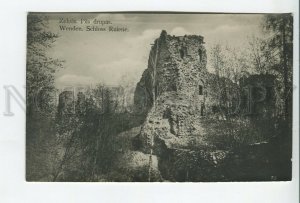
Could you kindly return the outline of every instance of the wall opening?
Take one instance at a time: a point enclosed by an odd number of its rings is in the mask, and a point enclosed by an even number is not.
[[[182,49],[180,49],[180,56],[183,60],[184,56],[184,50]]]
[[[205,112],[205,107],[203,103],[201,105],[200,115],[203,116],[204,116]]]
[[[198,94],[201,95],[203,95],[203,86],[201,85],[199,85],[199,90]]]
[[[200,49],[199,48],[198,52],[200,63],[202,60],[202,50]]]

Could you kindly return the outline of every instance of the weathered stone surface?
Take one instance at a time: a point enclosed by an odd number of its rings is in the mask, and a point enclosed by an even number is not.
[[[146,154],[152,153],[158,157],[158,167],[164,179],[175,181],[223,181],[230,180],[226,170],[230,169],[231,160],[241,156],[235,150],[232,145],[240,140],[245,146],[257,142],[262,142],[265,138],[261,136],[246,136],[250,133],[263,134],[263,132],[245,131],[251,126],[251,122],[262,123],[261,117],[257,120],[243,115],[238,117],[234,115],[244,112],[240,108],[247,108],[247,100],[240,101],[245,85],[260,85],[259,80],[262,77],[267,79],[264,85],[272,85],[275,79],[267,76],[253,76],[235,83],[228,79],[209,73],[206,68],[206,52],[202,36],[170,36],[164,30],[155,42],[150,53],[148,67],[144,72],[140,81],[137,85],[134,98],[135,104],[146,116],[145,121],[141,128],[138,138],[141,146],[139,150]],[[264,112],[268,111],[262,119],[269,118],[275,115],[266,106],[270,103],[265,101],[257,107]],[[230,118],[223,115],[233,115]],[[264,155],[258,154],[257,158]]]
[[[144,72],[140,81],[137,85],[135,96],[135,104],[142,106],[152,106],[153,102],[161,93],[174,91],[177,92],[186,92],[194,96],[198,94],[198,84],[202,84],[201,75],[206,73],[206,53],[202,36],[197,36],[193,35],[189,36],[177,37],[168,35],[164,30],[151,48],[148,64],[148,68]]]
[[[111,173],[107,174],[113,181],[122,182],[126,182],[130,181],[134,182],[139,181],[145,182],[149,180],[149,167],[151,167],[151,181],[162,181],[159,169],[158,168],[158,160],[157,156],[153,155],[151,157],[152,161],[149,163],[150,154],[144,153],[140,151],[135,150],[133,143],[134,139],[139,132],[141,127],[139,126],[130,129],[119,134],[118,135],[115,141],[115,148],[117,151],[116,158],[117,159],[113,160],[114,166],[113,165],[114,170]]]
[[[146,121],[142,127],[140,135],[142,142],[144,152],[149,152],[150,148],[154,147],[154,154],[159,153],[161,147],[158,143],[164,144],[167,148],[188,148],[191,146],[209,146],[203,139],[206,133],[206,131],[201,124],[201,119],[210,112],[212,111],[212,106],[217,104],[217,94],[212,90],[217,88],[213,82],[214,76],[206,71],[206,52],[204,45],[203,37],[194,35],[177,37],[168,35],[164,30],[155,42],[150,53],[148,67],[145,71],[140,81],[137,85],[135,97],[135,102],[137,106],[144,108],[147,115]]]

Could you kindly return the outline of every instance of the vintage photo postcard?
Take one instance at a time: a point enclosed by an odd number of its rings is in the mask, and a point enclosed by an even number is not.
[[[101,13],[27,13],[26,108],[26,181],[57,182],[212,182],[247,181],[290,181],[292,176],[292,124],[293,36],[293,15],[289,13],[266,14],[251,14],[144,12]]]

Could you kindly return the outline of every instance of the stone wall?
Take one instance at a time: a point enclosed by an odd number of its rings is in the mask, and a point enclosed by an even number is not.
[[[148,67],[144,72],[140,81],[137,85],[134,102],[137,106],[146,107],[152,106],[154,98],[157,98],[161,93],[174,91],[181,93],[185,93],[189,100],[194,101],[195,99],[202,98],[197,96],[199,93],[199,85],[203,85],[207,73],[206,66],[206,51],[203,45],[203,37],[194,35],[177,37],[168,35],[165,31],[162,31],[161,35],[154,43],[150,52],[148,63]]]
[[[265,143],[267,137],[260,135],[269,135],[268,131],[276,129],[273,122],[270,118],[274,117],[276,103],[275,92],[270,88],[274,85],[275,77],[258,75],[250,76],[235,83],[226,78],[222,78],[208,72],[206,68],[206,52],[202,36],[170,36],[164,30],[153,45],[149,57],[148,67],[144,72],[140,81],[137,85],[134,97],[135,105],[141,107],[146,118],[137,137],[140,143],[139,150],[147,154],[152,153],[158,157],[158,166],[163,177],[175,181],[189,181],[230,180],[222,171],[229,170],[232,164],[229,160],[235,160],[236,155],[242,159],[249,160],[244,154],[235,151],[233,145],[244,146],[250,146],[254,143]],[[266,97],[262,102],[257,101],[254,108],[264,115],[257,118],[253,115],[242,115],[249,102],[249,97],[244,98],[244,88],[249,85],[266,87]],[[255,162],[263,159],[267,154],[261,153],[255,155]],[[241,174],[240,180],[244,178],[248,173]],[[259,90],[251,96],[260,95]],[[247,168],[247,163],[242,163],[243,167]],[[249,153],[253,147],[249,147]],[[265,128],[267,131],[260,131]]]
[[[154,154],[160,154],[164,144],[167,148],[181,147],[184,145],[188,146],[191,141],[199,144],[201,141],[201,135],[205,135],[205,131],[201,126],[201,117],[205,117],[206,111],[210,105],[206,104],[206,100],[213,103],[214,94],[210,95],[207,85],[215,84],[207,81],[211,79],[212,75],[207,72],[206,65],[207,60],[203,37],[194,35],[184,36],[173,36],[169,35],[163,30],[161,35],[154,43],[150,52],[148,63],[148,67],[144,72],[135,92],[135,103],[147,116],[143,125],[139,136],[142,143],[142,151],[149,153],[150,147],[154,149]]]

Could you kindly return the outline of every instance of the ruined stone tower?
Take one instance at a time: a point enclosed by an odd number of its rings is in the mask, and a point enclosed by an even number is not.
[[[145,70],[141,79],[137,86],[135,94],[135,104],[139,105],[146,108],[153,105],[153,100],[155,100],[162,94],[166,92],[175,92],[189,98],[193,101],[197,102],[200,108],[204,106],[204,94],[205,96],[204,78],[207,73],[206,66],[206,52],[204,45],[203,37],[194,35],[184,36],[173,36],[167,35],[166,31],[163,30],[159,38],[155,40],[150,52],[148,64],[148,68]]]
[[[205,168],[209,168],[210,173],[223,164],[227,156],[231,156],[223,141],[232,142],[232,130],[236,126],[240,126],[235,134],[243,134],[246,125],[247,132],[254,125],[258,126],[260,124],[274,128],[267,123],[274,115],[273,92],[268,90],[274,85],[274,78],[265,75],[261,76],[256,75],[241,79],[238,84],[228,79],[208,72],[206,68],[207,57],[202,36],[189,35],[185,36],[170,36],[164,30],[153,44],[149,56],[148,65],[136,87],[134,98],[135,104],[146,117],[137,136],[138,149],[149,156],[149,167],[151,164],[152,154],[158,157],[158,167],[163,177],[170,179],[180,180],[178,166],[198,165],[194,172],[202,181],[207,175]],[[254,109],[263,114],[251,115],[243,115],[243,109],[250,105]],[[243,91],[248,84],[251,88],[250,97],[243,98]],[[250,143],[266,139],[260,135],[260,137],[246,141]],[[185,181],[190,176],[185,174]],[[262,135],[268,133],[261,131]],[[262,101],[258,98],[267,99]],[[254,106],[253,101],[256,101]]]
[[[148,62],[148,67],[144,72],[140,81],[137,85],[135,93],[135,103],[147,116],[141,131],[140,137],[146,149],[149,144],[149,136],[153,136],[155,140],[161,143],[173,145],[177,143],[185,143],[178,140],[182,137],[197,135],[204,133],[198,118],[204,116],[206,109],[206,101],[211,97],[207,94],[206,85],[206,81],[209,76],[206,67],[207,60],[203,37],[194,35],[182,36],[172,36],[167,34],[166,31],[162,31],[160,37],[156,39],[151,49]]]

